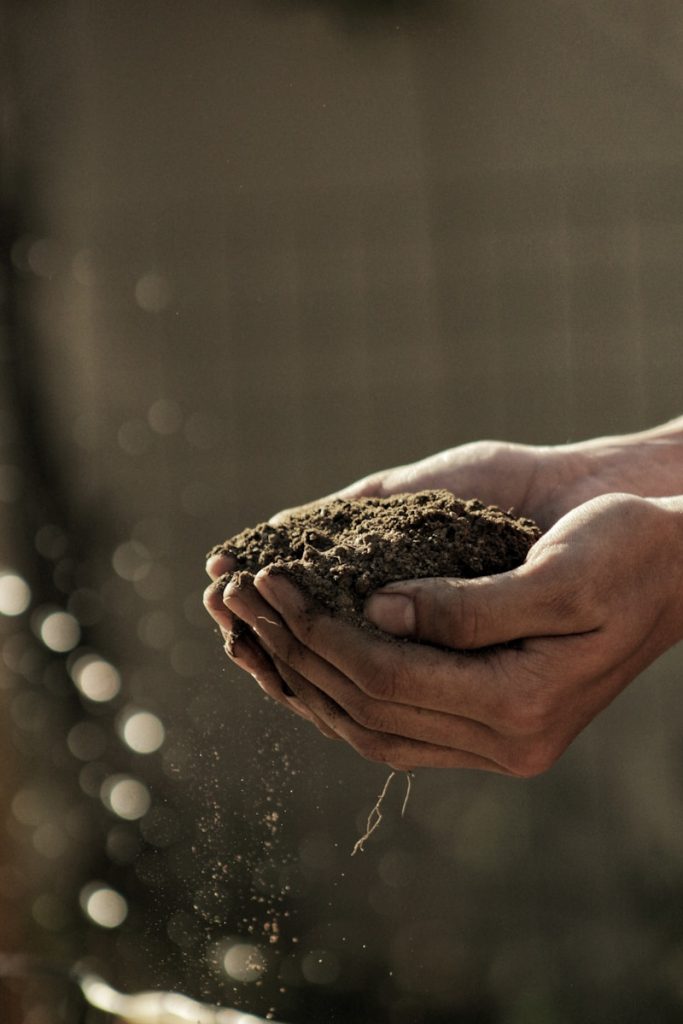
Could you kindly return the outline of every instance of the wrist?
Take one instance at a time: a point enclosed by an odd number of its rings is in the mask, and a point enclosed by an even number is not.
[[[638,433],[603,437],[564,446],[565,453],[574,459],[578,472],[585,477],[599,481],[606,491],[622,491],[645,497],[677,496],[683,494],[683,416],[663,425]]]

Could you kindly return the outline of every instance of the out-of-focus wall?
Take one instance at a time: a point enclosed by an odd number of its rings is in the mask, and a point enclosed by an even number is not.
[[[11,247],[10,284],[19,312],[4,348],[27,392],[11,415],[31,422],[60,500],[44,506],[9,488],[5,559],[41,596],[5,633],[41,648],[50,665],[23,662],[6,639],[7,688],[30,697],[11,716],[25,776],[12,833],[37,862],[32,925],[38,946],[67,960],[88,954],[123,987],[164,985],[300,1023],[349,1019],[358,1024],[674,1022],[681,1009],[683,838],[680,825],[680,653],[673,651],[593,724],[548,776],[522,783],[465,773],[419,773],[406,821],[390,814],[362,859],[348,856],[385,773],[295,724],[227,666],[201,605],[204,552],[210,545],[281,508],[319,495],[368,472],[483,436],[546,443],[643,428],[681,412],[681,247],[683,218],[680,44],[683,20],[677,3],[534,0],[409,3],[79,0],[17,3],[3,15],[10,69],[4,127],[17,159],[7,190],[22,224]],[[44,647],[43,622],[54,609],[65,609],[81,630],[74,648]],[[265,959],[259,986],[243,981],[226,952],[253,944]],[[63,781],[49,811],[31,812],[55,764]],[[138,735],[127,723],[142,712],[154,717]],[[17,439],[6,461],[33,458]],[[264,927],[276,920],[282,937],[271,945]]]

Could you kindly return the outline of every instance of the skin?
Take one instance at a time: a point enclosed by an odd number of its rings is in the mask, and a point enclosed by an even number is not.
[[[645,433],[551,448],[484,442],[454,448],[417,463],[377,473],[338,493],[350,497],[443,487],[464,498],[475,496],[534,518],[546,532],[530,551],[524,565],[508,573],[473,580],[435,579],[405,581],[384,587],[369,598],[365,615],[384,631],[406,640],[395,644],[335,619],[312,604],[285,576],[265,568],[250,585],[209,586],[204,603],[226,634],[238,616],[251,626],[254,636],[241,638],[228,653],[268,694],[318,726],[328,736],[343,739],[365,757],[402,769],[421,766],[478,768],[523,777],[535,776],[553,765],[576,735],[657,657],[683,637],[683,455],[683,418]],[[234,568],[227,559],[213,558],[207,568],[213,579]]]

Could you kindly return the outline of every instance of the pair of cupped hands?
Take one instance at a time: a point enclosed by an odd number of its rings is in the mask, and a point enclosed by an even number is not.
[[[417,579],[389,584],[368,597],[364,614],[381,630],[406,640],[396,644],[317,609],[284,573],[263,569],[251,583],[210,584],[205,595],[205,606],[221,630],[228,655],[273,698],[316,725],[325,736],[343,739],[366,758],[406,770],[424,766],[476,768],[528,778],[549,769],[577,734],[648,665],[683,636],[680,499],[643,496],[637,477],[641,454],[607,441],[544,448],[486,441],[455,447],[416,463],[373,474],[330,497],[380,496],[442,487],[462,498],[475,497],[534,519],[544,531],[519,569],[476,579]],[[213,581],[236,568],[229,558],[213,555],[206,568]],[[236,618],[252,629],[230,639]],[[287,510],[272,518],[276,524],[290,514]]]

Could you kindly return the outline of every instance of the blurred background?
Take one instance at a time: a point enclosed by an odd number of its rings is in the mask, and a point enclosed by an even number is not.
[[[349,856],[387,772],[299,724],[228,665],[201,603],[206,549],[283,507],[319,496],[368,472],[483,437],[550,444],[648,427],[682,412],[683,226],[683,10],[674,0],[192,0],[6,0],[1,8],[0,605],[0,950],[95,970],[123,990],[166,989],[294,1024],[674,1024],[683,1015],[683,881],[681,651],[670,652],[595,722],[548,775],[524,782],[466,772],[418,772],[405,820],[397,788],[364,855]],[[64,983],[57,978],[0,983],[4,1021],[73,1024]]]

